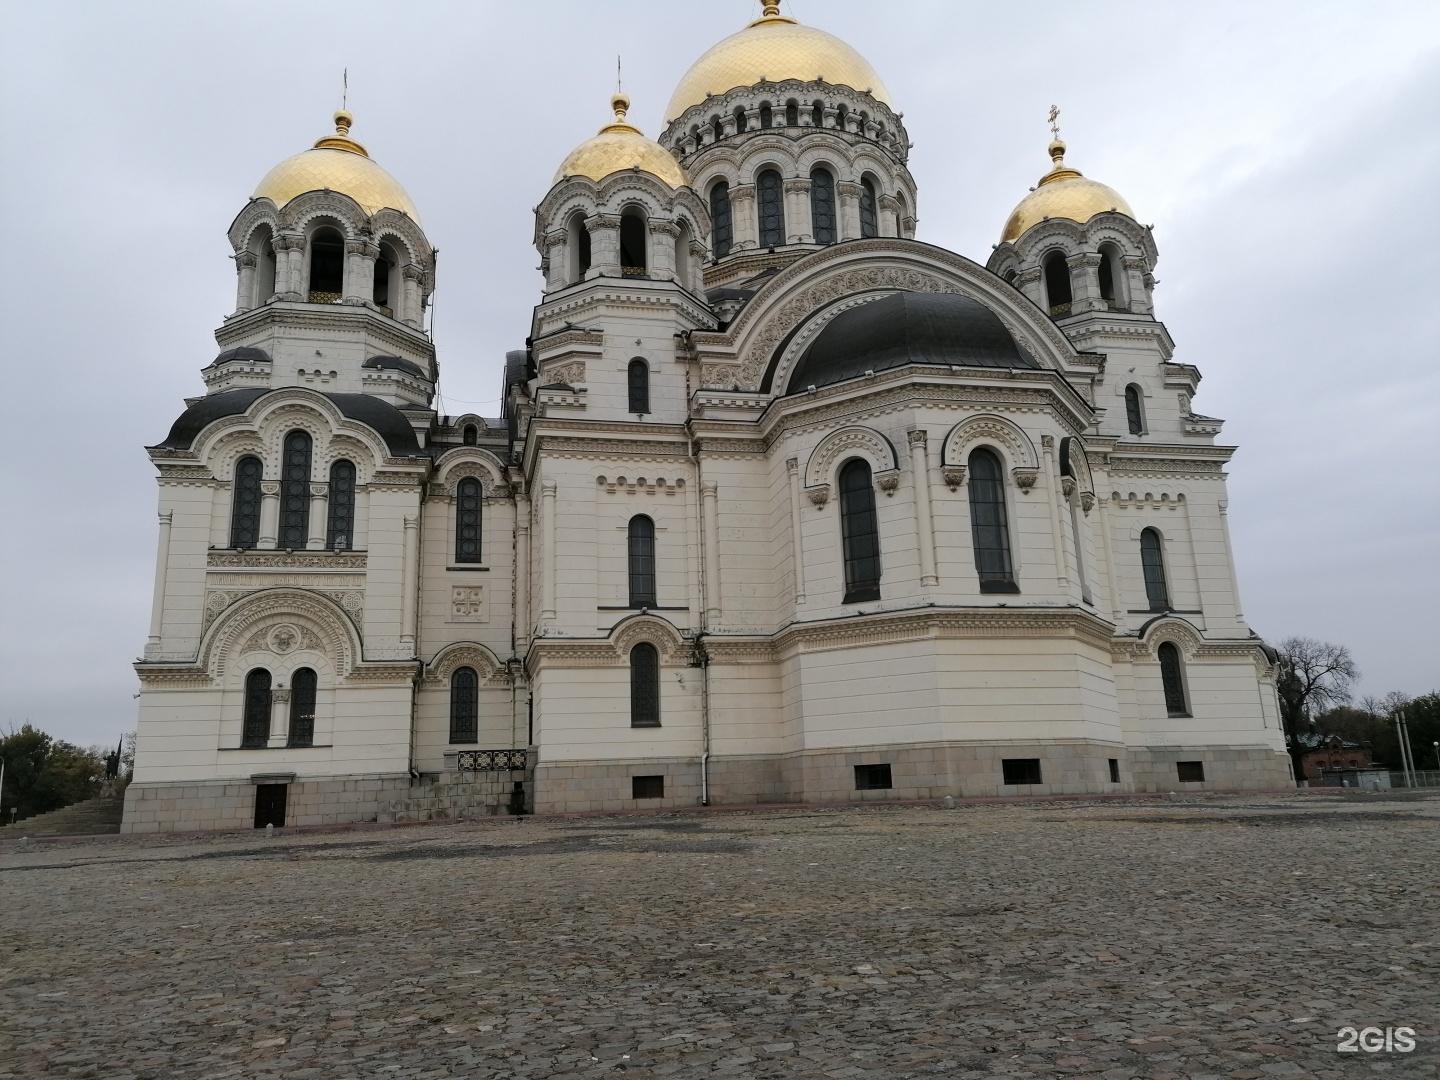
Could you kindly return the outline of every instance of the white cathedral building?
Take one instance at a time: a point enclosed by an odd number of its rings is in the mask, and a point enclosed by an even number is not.
[[[1153,301],[1156,242],[1116,191],[1082,175],[1052,141],[1051,166],[1009,216],[985,265],[916,239],[917,186],[907,166],[911,137],[881,77],[852,47],[767,5],[762,17],[701,55],[675,90],[657,141],[634,127],[618,94],[612,121],[562,161],[535,214],[544,290],[505,365],[502,416],[441,415],[434,406],[439,370],[426,312],[435,281],[434,249],[405,190],[350,134],[351,116],[336,114],[337,132],[266,173],[230,228],[239,289],[197,396],[148,454],[159,475],[159,537],[152,620],[142,660],[137,758],[123,825],[128,832],[722,804],[1279,787],[1291,780],[1275,703],[1273,656],[1243,619],[1230,541],[1221,422],[1194,412],[1199,370],[1179,361]]]

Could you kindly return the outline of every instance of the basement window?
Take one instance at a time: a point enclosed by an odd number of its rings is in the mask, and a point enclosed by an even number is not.
[[[1180,783],[1201,783],[1205,781],[1203,761],[1185,761],[1176,763],[1178,779]]]
[[[1116,784],[1121,783],[1120,776],[1119,763],[1117,759],[1108,759],[1110,782]]]
[[[632,776],[632,798],[639,799],[664,798],[664,775],[654,776]]]
[[[854,767],[856,790],[880,790],[893,788],[891,764],[858,765]]]
[[[1002,759],[1003,781],[1004,785],[1036,785],[1042,783],[1041,764],[1040,759]]]

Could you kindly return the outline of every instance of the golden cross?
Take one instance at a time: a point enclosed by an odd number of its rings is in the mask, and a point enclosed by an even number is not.
[[[1057,106],[1053,105],[1049,109],[1048,119],[1052,132],[1053,138],[1059,140],[1058,118],[1060,111]]]

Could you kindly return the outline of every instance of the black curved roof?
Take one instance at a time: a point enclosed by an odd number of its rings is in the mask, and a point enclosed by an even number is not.
[[[273,363],[272,359],[264,349],[243,346],[221,351],[211,365],[216,366],[233,361]]]
[[[347,393],[324,393],[346,417],[364,424],[376,432],[385,442],[392,456],[423,456],[413,428],[400,411],[388,402],[370,395]],[[229,391],[204,397],[192,405],[174,422],[168,436],[155,448],[189,449],[203,429],[218,419],[243,413],[264,394],[280,391],[263,388],[249,388]]]
[[[363,368],[378,370],[398,370],[429,381],[429,375],[421,366],[413,362],[397,356],[386,355],[371,357],[362,364]]]
[[[1039,367],[1017,344],[998,316],[979,302],[961,295],[900,292],[838,314],[807,349],[789,379],[788,393],[804,392],[810,386],[828,386],[866,373],[914,364],[937,364],[1007,368],[1035,368]]]

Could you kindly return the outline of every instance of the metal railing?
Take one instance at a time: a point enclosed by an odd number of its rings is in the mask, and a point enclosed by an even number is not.
[[[312,291],[308,293],[308,302],[314,304],[336,304],[340,303],[343,297],[341,292]]]
[[[1440,770],[1415,770],[1414,775],[1414,786],[1418,788],[1435,788],[1440,787]],[[1391,788],[1404,788],[1409,787],[1405,772],[1391,770],[1390,775]]]
[[[524,770],[526,766],[526,749],[509,749],[505,750],[484,750],[458,751],[455,768],[460,772],[477,771],[511,771]]]

